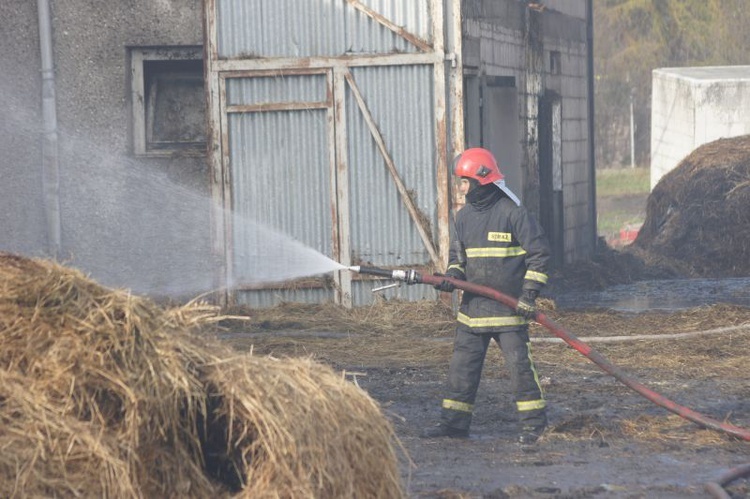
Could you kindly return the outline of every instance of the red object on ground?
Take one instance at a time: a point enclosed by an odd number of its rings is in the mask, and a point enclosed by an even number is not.
[[[629,224],[620,230],[620,235],[619,242],[624,245],[632,243],[636,238],[640,229],[642,224]]]

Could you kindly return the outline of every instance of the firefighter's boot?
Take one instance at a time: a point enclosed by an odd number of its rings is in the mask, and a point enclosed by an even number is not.
[[[544,432],[546,425],[533,426],[523,425],[520,430],[518,434],[517,440],[519,445],[523,447],[532,446],[537,442]]]
[[[448,426],[443,423],[424,429],[420,434],[420,437],[425,438],[441,438],[445,437],[452,438],[468,438],[469,434],[468,430],[455,428]]]

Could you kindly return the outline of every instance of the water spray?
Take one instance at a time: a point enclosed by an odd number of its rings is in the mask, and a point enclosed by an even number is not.
[[[610,375],[650,401],[685,419],[704,427],[723,432],[746,441],[750,441],[750,430],[738,427],[703,415],[676,403],[652,390],[629,376],[618,367],[609,362],[606,358],[574,335],[568,332],[541,312],[537,311],[534,318],[537,322],[589,359]],[[515,310],[518,300],[491,288],[462,280],[456,279],[441,275],[425,275],[413,270],[393,270],[364,266],[353,266],[347,268],[353,272],[382,277],[404,282],[408,284],[418,284],[437,285],[444,281],[450,281],[456,288],[500,302]]]

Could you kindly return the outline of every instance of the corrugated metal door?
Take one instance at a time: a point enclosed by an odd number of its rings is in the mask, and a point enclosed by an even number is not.
[[[224,96],[222,115],[226,118],[226,166],[231,185],[227,222],[228,240],[234,243],[227,248],[231,265],[226,276],[234,289],[243,290],[244,299],[256,306],[268,303],[269,295],[260,291],[275,286],[274,299],[288,301],[323,301],[332,299],[332,288],[319,279],[296,280],[293,286],[278,286],[287,277],[295,278],[307,268],[292,268],[307,264],[309,268],[315,266],[315,260],[305,261],[310,254],[294,242],[298,242],[329,257],[334,255],[332,238],[335,212],[329,204],[334,176],[331,167],[334,158],[332,83],[331,71],[286,70],[279,72],[234,72],[221,76],[221,89]]]
[[[253,227],[258,223],[345,265],[366,264],[389,267],[440,268],[446,257],[448,237],[446,89],[446,67],[442,33],[443,7],[439,0],[396,2],[386,0],[206,0],[206,59],[212,146],[212,187],[217,204],[214,240],[216,253],[227,262],[219,284],[232,286],[234,300],[256,306],[270,306],[280,301],[311,302],[334,300],[345,305],[369,302],[371,283],[352,278],[350,272],[334,272],[333,276],[257,285],[242,283],[242,277],[250,272],[255,258],[285,260],[279,249],[263,248]],[[400,290],[400,298],[413,299],[435,295],[425,286]]]

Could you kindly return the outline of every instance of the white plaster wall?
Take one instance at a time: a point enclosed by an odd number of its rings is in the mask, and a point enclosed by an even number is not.
[[[722,138],[744,135],[750,133],[750,82],[729,81],[703,85],[697,88],[695,92],[696,101],[695,112],[695,140],[696,146]]]
[[[742,67],[717,68],[669,68],[654,70],[652,74],[651,165],[650,185],[652,189],[664,175],[677,166],[684,158],[701,145],[718,139],[750,134],[750,83],[750,65],[744,78]]]

